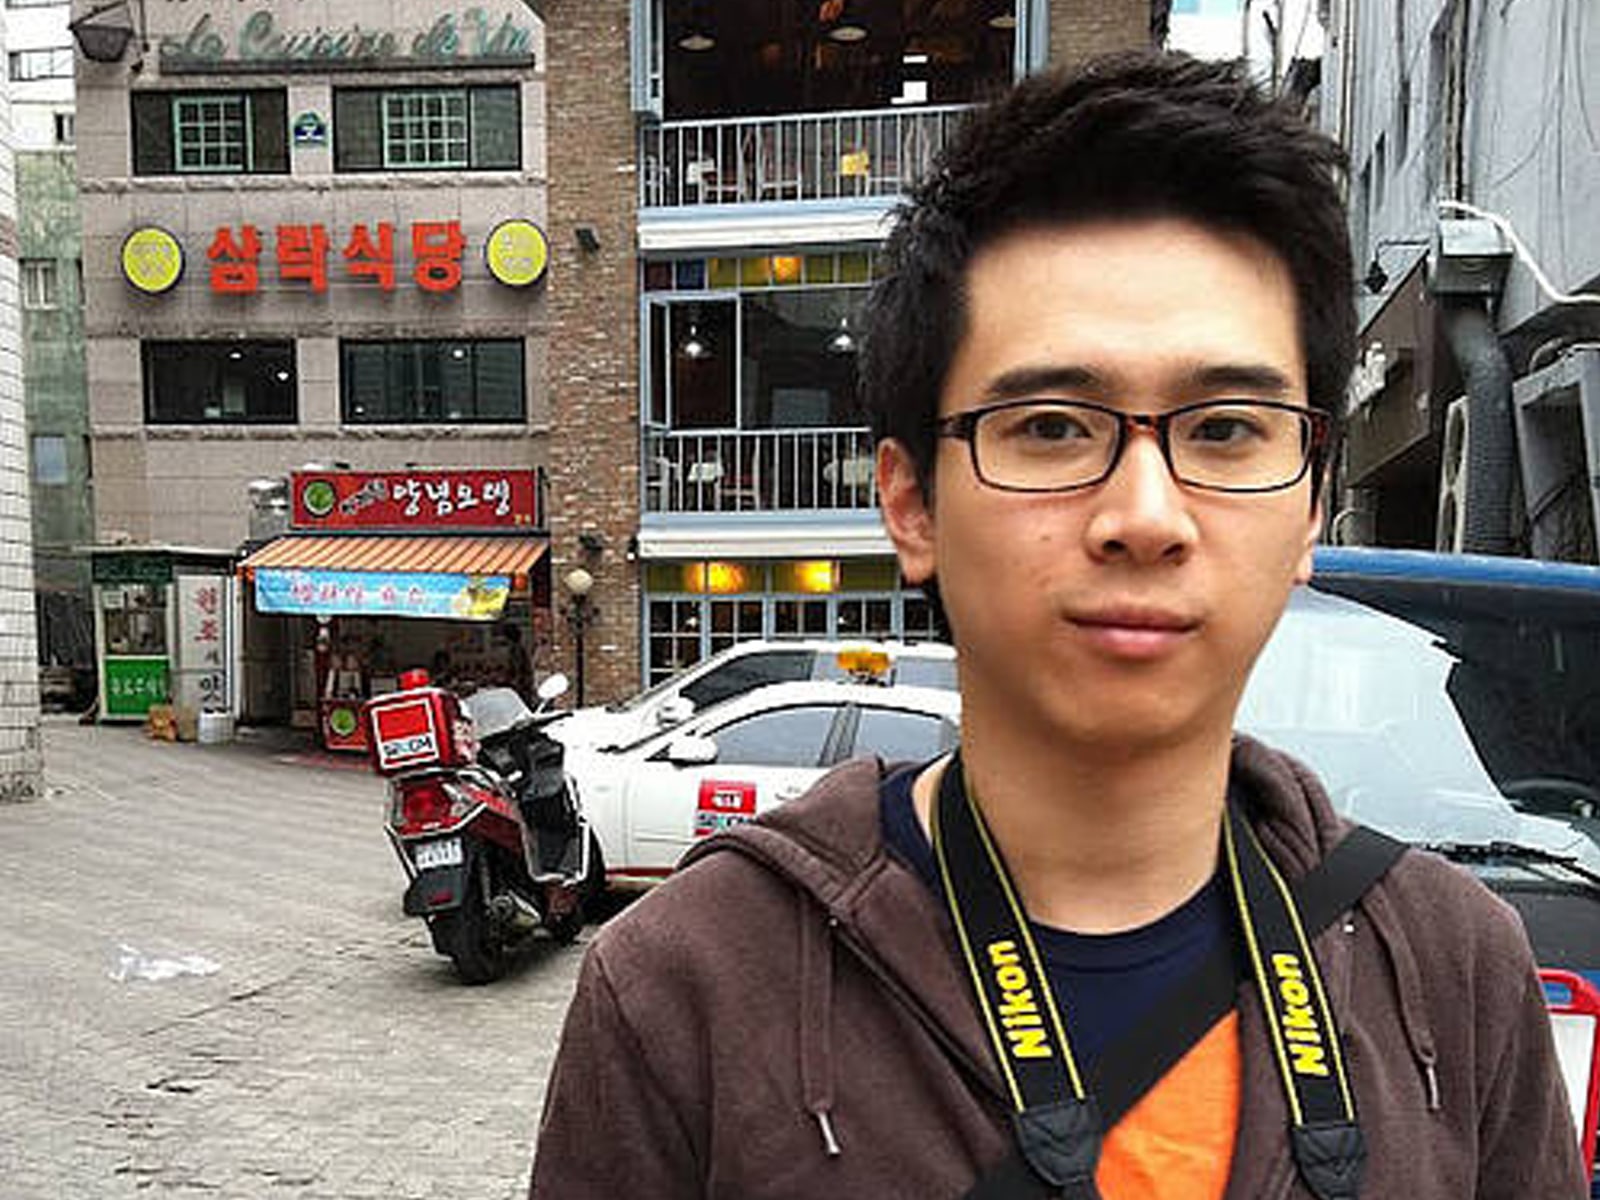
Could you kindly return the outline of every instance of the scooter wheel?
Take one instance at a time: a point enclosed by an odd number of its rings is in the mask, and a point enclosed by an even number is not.
[[[449,957],[460,982],[469,985],[481,985],[495,981],[504,975],[508,965],[508,958],[484,907],[479,887],[474,883],[460,908],[439,914],[432,918],[436,945]]]

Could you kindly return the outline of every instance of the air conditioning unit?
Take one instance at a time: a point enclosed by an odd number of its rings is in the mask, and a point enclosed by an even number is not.
[[[1439,491],[1436,524],[1436,548],[1442,551],[1461,552],[1463,548],[1468,491],[1468,457],[1470,430],[1467,399],[1463,396],[1452,401],[1446,410],[1442,446]]]

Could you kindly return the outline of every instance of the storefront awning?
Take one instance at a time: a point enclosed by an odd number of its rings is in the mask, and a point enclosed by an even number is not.
[[[365,537],[332,537],[289,535],[270,543],[245,559],[240,568],[254,583],[255,606],[259,612],[324,616],[385,616],[486,621],[499,618],[512,590],[526,586],[528,572],[548,548],[545,540],[522,538],[377,536]]]
[[[246,571],[264,568],[322,569],[343,571],[524,576],[548,549],[545,539],[455,536],[315,536],[289,535],[277,539],[248,556],[240,566]]]

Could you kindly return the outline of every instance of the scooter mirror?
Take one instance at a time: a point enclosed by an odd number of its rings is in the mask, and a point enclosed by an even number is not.
[[[569,689],[569,679],[564,673],[557,672],[550,675],[541,681],[536,690],[536,695],[541,701],[550,702],[565,694]]]

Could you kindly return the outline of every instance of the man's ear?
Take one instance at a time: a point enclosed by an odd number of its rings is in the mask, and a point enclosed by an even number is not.
[[[1304,545],[1294,573],[1294,584],[1303,585],[1310,581],[1313,571],[1313,554],[1324,519],[1323,501],[1320,497],[1313,505],[1309,516]]]
[[[883,439],[878,445],[876,455],[876,479],[883,522],[897,550],[902,575],[911,583],[920,584],[933,576],[935,569],[934,530],[932,506],[918,479],[914,463],[906,447],[896,439]]]

